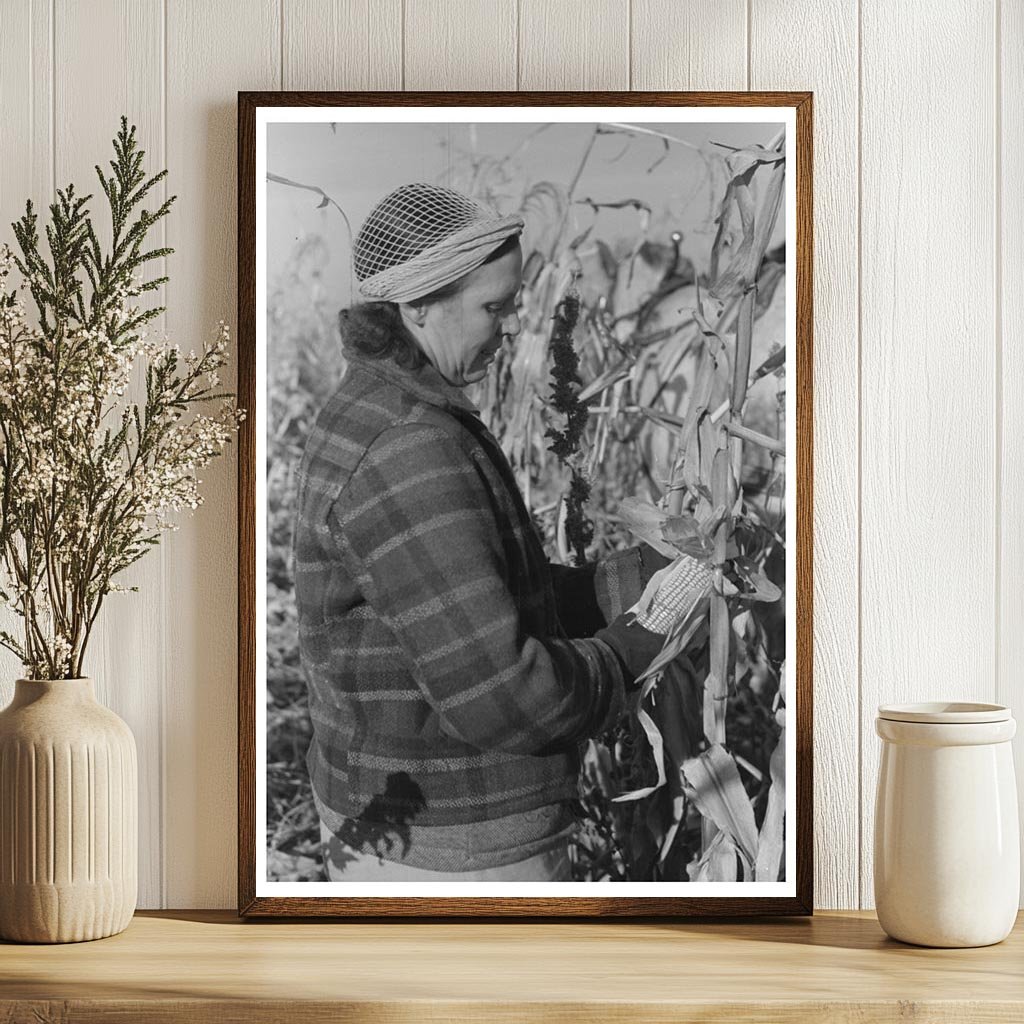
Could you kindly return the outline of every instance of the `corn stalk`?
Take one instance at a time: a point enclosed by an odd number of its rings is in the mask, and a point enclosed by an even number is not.
[[[778,258],[764,260],[781,205],[785,170],[783,135],[764,147],[731,148],[722,161],[727,170],[713,245],[703,271],[689,273],[679,253],[648,245],[651,207],[637,197],[603,203],[573,199],[584,166],[602,133],[642,135],[625,126],[604,126],[589,139],[570,188],[542,181],[525,191],[521,211],[541,213],[542,239],[524,267],[522,333],[474,398],[505,449],[555,556],[568,560],[562,497],[568,484],[542,440],[554,421],[549,389],[551,323],[574,280],[580,286],[581,310],[573,340],[579,352],[580,400],[590,407],[583,452],[595,489],[592,513],[597,529],[589,558],[638,536],[669,554],[685,553],[707,568],[708,587],[670,630],[663,652],[648,669],[628,726],[591,744],[585,775],[592,798],[588,878],[630,879],[687,877],[699,882],[779,877],[784,817],[784,746],[779,735],[783,712],[759,726],[769,745],[759,757],[737,750],[734,708],[741,671],[769,688],[776,679],[773,659],[762,652],[766,628],[785,633],[762,609],[779,600],[782,592],[769,580],[768,558],[785,558],[780,533],[747,499],[742,482],[753,452],[774,469],[784,456],[784,440],[744,421],[749,389],[762,375],[785,371],[785,351],[774,352],[751,373],[755,325],[781,276]],[[574,238],[565,237],[572,202],[588,204],[596,217],[604,206],[637,211],[639,231],[625,257],[615,257],[603,242],[588,242],[593,224]],[[651,433],[674,438],[674,452],[662,476],[636,459]],[[687,283],[694,291],[692,307],[680,322],[658,321],[658,296],[678,296]],[[605,296],[589,291],[585,255],[596,251],[609,279]],[[657,506],[638,495],[644,474],[663,495]],[[634,488],[635,502],[613,497],[615,483]],[[671,394],[681,381],[685,403],[673,408]],[[608,515],[609,497],[619,512]],[[473,181],[485,195],[487,182]]]
[[[690,783],[690,796],[699,807],[706,792],[705,778],[728,779],[726,806],[737,813],[729,820],[745,820],[750,806],[733,761],[726,752],[726,710],[731,678],[730,656],[735,639],[728,595],[738,592],[726,575],[730,541],[734,530],[734,513],[738,508],[737,482],[742,476],[744,435],[742,420],[749,382],[758,273],[780,208],[784,178],[784,161],[775,158],[759,212],[756,208],[750,182],[761,160],[747,151],[727,161],[735,172],[727,191],[712,259],[712,268],[717,268],[733,201],[739,211],[743,237],[732,260],[711,284],[710,294],[718,300],[734,300],[724,308],[730,312],[738,299],[731,356],[731,377],[728,409],[711,430],[704,429],[713,380],[731,353],[722,335],[726,312],[712,328],[700,307],[695,315],[704,335],[704,349],[692,402],[679,432],[677,453],[667,506],[673,515],[681,514],[686,491],[707,489],[701,473],[700,444],[712,446],[710,485],[712,507],[727,510],[715,530],[712,592],[709,601],[709,670],[703,686],[703,728],[708,751],[680,768]],[[723,839],[718,816],[702,814],[702,848],[698,874],[704,880],[734,880],[737,852],[746,870],[752,870],[757,858],[757,842],[742,842],[734,826]],[[784,154],[784,140],[780,136],[767,151]],[[698,449],[695,467],[692,462],[695,445]]]

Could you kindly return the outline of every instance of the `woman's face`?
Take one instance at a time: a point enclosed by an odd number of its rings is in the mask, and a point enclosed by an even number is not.
[[[516,308],[516,299],[521,285],[522,267],[522,249],[518,245],[504,255],[473,270],[462,279],[460,291],[448,298],[418,307],[412,303],[407,314],[407,325],[432,363],[449,383],[461,387],[477,382],[485,376],[504,337],[516,337],[521,327]]]

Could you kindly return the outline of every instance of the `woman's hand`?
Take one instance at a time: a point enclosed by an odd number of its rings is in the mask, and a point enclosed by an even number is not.
[[[641,570],[641,578],[644,586],[655,573],[671,564],[675,560],[665,556],[652,546],[642,541],[638,547]]]
[[[634,621],[632,615],[624,613],[614,620],[606,627],[595,634],[595,638],[604,641],[612,648],[622,665],[627,689],[635,689],[635,683],[662,650],[666,638],[664,634],[654,632]]]

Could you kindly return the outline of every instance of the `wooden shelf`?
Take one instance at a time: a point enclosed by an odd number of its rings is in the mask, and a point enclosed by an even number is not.
[[[245,1021],[372,1022],[500,1021],[506,1024],[535,1022],[754,1022],[813,1021],[834,1024],[916,1020],[981,1023],[1024,1021],[1024,918],[1007,942],[976,950],[927,950],[887,940],[870,912],[823,912],[811,918],[726,922],[618,922],[554,923],[239,921],[232,911],[140,912],[125,933],[102,941],[60,946],[0,945],[0,1023],[169,1022],[232,1024]]]

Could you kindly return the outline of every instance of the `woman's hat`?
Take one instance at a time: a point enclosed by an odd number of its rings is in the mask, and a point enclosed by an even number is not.
[[[353,260],[360,293],[365,299],[407,302],[422,297],[456,280],[483,264],[487,256],[512,236],[520,234],[524,226],[522,217],[515,215],[502,216],[482,202],[449,188],[423,183],[411,183],[399,187],[383,198],[373,209],[359,231],[354,243]]]

